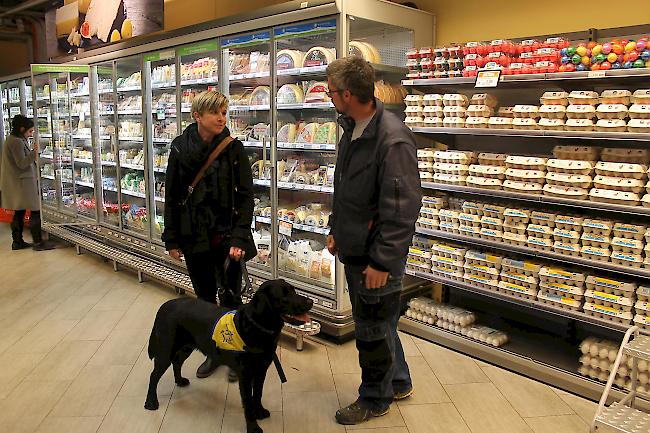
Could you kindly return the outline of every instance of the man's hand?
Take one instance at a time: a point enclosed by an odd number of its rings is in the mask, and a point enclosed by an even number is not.
[[[330,254],[335,255],[337,254],[338,250],[337,250],[335,241],[332,235],[328,235],[327,238],[327,248],[330,253]]]
[[[180,261],[183,256],[183,254],[181,250],[179,249],[172,249],[168,251],[170,256],[171,257],[176,260]]]
[[[375,269],[370,266],[367,266],[363,273],[365,276],[365,284],[367,289],[377,289],[385,286],[388,280],[389,274],[388,272],[383,272]]]
[[[231,247],[230,250],[229,254],[230,258],[236,261],[240,261],[244,256],[244,252],[241,248],[235,247]]]

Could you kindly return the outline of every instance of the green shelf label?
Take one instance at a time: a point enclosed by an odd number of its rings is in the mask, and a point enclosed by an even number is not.
[[[184,56],[196,54],[201,54],[206,52],[217,51],[219,48],[217,41],[206,41],[199,43],[182,47],[178,51],[180,56]]]
[[[40,64],[32,65],[32,72],[37,73],[89,73],[89,65],[52,65]]]
[[[173,59],[175,57],[175,53],[174,50],[168,50],[164,51],[161,51],[161,52],[145,54],[143,59],[147,62],[153,62],[157,61]]]

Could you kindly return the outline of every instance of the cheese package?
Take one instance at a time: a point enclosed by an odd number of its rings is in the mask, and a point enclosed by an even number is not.
[[[304,100],[304,94],[303,89],[299,86],[295,84],[285,84],[278,90],[277,97],[277,104],[291,104],[302,103]]]
[[[564,119],[566,116],[566,108],[562,105],[542,105],[539,109],[539,113],[540,117],[550,119]]]
[[[540,99],[540,103],[543,105],[551,105],[568,106],[568,93],[562,91],[560,92],[545,92]]]
[[[465,127],[470,128],[487,128],[489,119],[486,117],[467,117],[465,121]]]
[[[559,186],[581,188],[587,188],[591,187],[592,182],[592,178],[588,175],[574,174],[560,173],[554,172],[549,172],[546,176],[546,182],[551,185],[555,185]]]
[[[251,95],[250,101],[250,105],[256,106],[265,105],[270,105],[270,88],[267,86],[257,86],[253,91]]]
[[[650,133],[650,119],[631,119],[628,123],[628,131],[632,133]]]
[[[571,160],[594,161],[598,160],[600,153],[600,148],[589,146],[566,146],[562,145],[553,147],[553,154],[555,158]]]
[[[530,118],[535,119],[539,117],[539,107],[532,105],[515,105],[513,110],[513,114],[515,118]]]
[[[601,119],[597,121],[595,129],[599,132],[627,132],[627,124],[625,120],[617,119]]]
[[[555,119],[543,118],[539,120],[538,125],[542,130],[561,131],[565,130],[565,123],[564,119]]]
[[[422,97],[422,101],[425,106],[434,106],[443,107],[443,95],[437,94],[426,94]]]
[[[314,138],[314,143],[325,144],[336,144],[336,138],[337,124],[334,122],[327,122],[319,126]]]
[[[597,92],[591,91],[572,91],[568,97],[569,104],[574,105],[594,105],[598,104],[599,100],[599,96]]]
[[[318,123],[309,123],[303,126],[298,133],[297,137],[296,142],[301,143],[313,143],[314,139],[319,127]]]
[[[596,110],[594,106],[590,105],[569,105],[566,110],[566,116],[570,119],[593,119],[596,115]]]
[[[473,176],[489,178],[494,179],[499,179],[503,180],[506,176],[506,168],[502,166],[476,165],[469,165],[469,173]]]
[[[540,157],[518,156],[511,156],[506,156],[505,164],[507,168],[521,169],[534,170],[545,171],[547,159]]]
[[[121,4],[121,0],[106,0],[102,1],[92,1],[87,11],[84,24],[88,24],[90,31],[89,35],[82,35],[85,37],[91,37],[95,35],[103,42],[107,42],[109,38],[113,24],[115,20]],[[72,3],[66,6],[74,5],[76,3]],[[71,26],[65,34],[69,33]]]
[[[370,44],[366,42],[358,41],[350,41],[349,44],[348,52],[350,56],[355,56],[360,57],[369,62],[378,64],[381,63],[381,58],[376,48]]]
[[[334,61],[336,57],[335,50],[333,49],[321,47],[313,47],[305,54],[302,67],[307,67],[324,66]]]
[[[581,160],[559,159],[548,159],[546,165],[549,172],[560,173],[572,174],[589,175],[593,172],[593,166],[591,162]]]
[[[493,114],[493,109],[487,105],[469,105],[466,111],[467,116],[474,117],[491,117]]]
[[[605,148],[602,152],[601,160],[607,162],[615,162],[647,165],[650,161],[650,151],[646,149],[609,148]]]
[[[531,118],[515,118],[512,123],[513,129],[530,130],[535,130],[539,129],[538,123],[535,119]]]
[[[627,106],[630,104],[630,100],[632,93],[628,90],[606,90],[601,93],[600,98],[600,104],[621,104]]]
[[[295,124],[291,123],[290,124],[286,124],[279,129],[277,135],[278,142],[287,142],[291,143],[295,141],[296,137],[297,129]]]
[[[542,192],[542,184],[538,183],[526,182],[509,180],[503,181],[503,189],[507,191],[517,192],[522,193],[527,193],[538,194]]]
[[[605,176],[630,178],[637,179],[645,179],[647,169],[646,165],[626,163],[610,162],[599,161],[595,167],[596,174]]]
[[[508,117],[490,117],[488,124],[489,129],[513,129],[513,119]]]
[[[79,29],[79,2],[73,2],[56,9],[55,17],[56,27],[56,37],[67,37],[73,29]]]
[[[444,116],[447,117],[452,117],[465,118],[466,116],[466,110],[464,107],[460,106],[445,106],[443,110]]]
[[[484,153],[479,153],[478,158],[479,164],[483,165],[492,166],[505,166],[506,154],[496,153],[492,153],[482,152]]]
[[[568,131],[593,131],[595,126],[592,119],[571,119],[571,118],[565,122],[565,129]]]
[[[640,89],[636,91],[632,95],[631,99],[631,103],[634,104],[650,104],[650,89]]]
[[[508,168],[505,172],[507,179],[525,182],[544,183],[546,173],[545,171]]]
[[[465,119],[461,117],[445,117],[443,121],[443,126],[447,128],[464,128],[465,126]]]
[[[597,188],[638,193],[642,192],[645,188],[645,182],[639,179],[625,178],[613,177],[598,175],[594,178],[594,186]]]
[[[582,200],[587,198],[589,193],[588,189],[545,184],[543,188],[543,194],[553,197],[573,199]]]
[[[491,189],[496,189],[498,190],[502,188],[502,180],[495,178],[489,178],[473,176],[467,176],[466,180],[466,184],[471,187]]]
[[[304,53],[298,50],[285,49],[279,51],[276,56],[276,65],[278,70],[282,70],[293,69],[302,67],[304,59]]]
[[[328,102],[331,100],[327,95],[328,88],[326,82],[317,82],[310,85],[306,93],[305,98],[305,103],[317,103]]]
[[[473,94],[469,102],[473,105],[483,105],[487,106],[493,110],[497,107],[498,103],[497,98],[490,94],[484,93],[477,94]]]
[[[635,206],[639,205],[640,199],[639,194],[633,193],[594,188],[588,193],[591,201],[599,202],[622,205]]]
[[[448,106],[454,106],[467,107],[469,101],[468,97],[462,94],[445,94],[443,97],[443,105],[447,107]]]
[[[628,115],[628,109],[626,105],[620,104],[611,104],[601,103],[597,108],[596,112],[598,119],[625,119]]]

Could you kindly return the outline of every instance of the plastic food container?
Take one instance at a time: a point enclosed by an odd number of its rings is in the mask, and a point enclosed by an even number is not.
[[[466,109],[467,116],[476,117],[491,117],[493,114],[493,109],[486,105],[471,105]]]
[[[555,146],[553,150],[553,154],[555,158],[562,159],[573,160],[594,161],[598,160],[600,152],[600,148],[596,147],[586,146],[565,146]]]
[[[546,170],[547,159],[540,157],[518,156],[507,156],[505,164],[507,168],[512,168],[534,170]]]
[[[467,117],[465,120],[465,127],[470,128],[487,128],[488,124],[489,118],[485,117]]]
[[[650,119],[633,119],[628,122],[627,128],[629,132],[634,133],[646,133],[650,132]]]
[[[411,95],[407,95],[404,99],[405,104],[408,106],[418,106],[423,105],[423,96],[419,94],[409,94]]]
[[[593,119],[596,115],[596,108],[591,105],[579,105],[575,104],[573,105],[569,105],[566,110],[566,114],[569,119]]]
[[[505,162],[507,155],[499,153],[492,153],[482,152],[484,153],[479,153],[478,158],[479,164],[483,165],[492,166],[505,166]]]
[[[591,118],[587,119],[569,119],[565,124],[565,129],[569,131],[593,131],[594,127],[594,124]]]
[[[599,97],[597,92],[591,91],[572,91],[568,97],[569,104],[574,105],[596,105],[599,101]]]
[[[574,174],[560,173],[554,172],[550,172],[546,174],[546,182],[551,185],[555,185],[559,186],[579,188],[589,188],[592,183],[592,179],[590,175]]]
[[[546,184],[543,188],[543,194],[553,197],[565,198],[579,200],[583,200],[587,198],[589,193],[588,189],[581,188],[561,186],[557,185]]]
[[[637,179],[627,178],[611,177],[599,175],[594,178],[594,186],[597,188],[638,193],[643,192],[645,188],[644,181]]]
[[[489,129],[513,129],[513,119],[509,117],[490,117],[488,124]]]
[[[628,90],[606,90],[601,93],[600,100],[601,104],[622,104],[626,106],[630,105],[630,100],[632,93]]]
[[[564,119],[566,116],[566,107],[562,105],[542,105],[539,109],[539,114],[542,118],[551,119]]]
[[[493,109],[499,104],[497,98],[490,94],[484,93],[477,94],[473,94],[469,102],[473,105],[485,105]]]
[[[642,164],[647,165],[650,161],[650,150],[644,149],[609,148],[606,148],[602,150],[601,160],[607,162],[616,162],[623,163]]]
[[[443,127],[444,125],[444,118],[442,117],[426,117],[424,120],[424,127]]]
[[[650,104],[635,104],[630,107],[628,112],[631,119],[646,119],[650,118]]]
[[[650,89],[641,89],[634,92],[631,98],[631,102],[634,104],[650,104]]]
[[[627,118],[628,114],[628,110],[626,105],[620,104],[600,104],[596,110],[596,114],[599,119],[623,119]]]
[[[563,131],[565,128],[565,123],[564,119],[559,119],[541,118],[538,123],[539,127],[543,130],[558,131]]]
[[[465,126],[465,119],[461,117],[445,117],[443,121],[443,123],[444,127],[449,128],[464,128]]]
[[[596,131],[603,132],[627,132],[627,124],[625,120],[615,119],[599,119],[596,125]]]
[[[647,167],[645,165],[637,164],[610,162],[599,161],[595,166],[596,174],[605,176],[630,178],[639,179],[644,179],[646,176]]]
[[[553,105],[568,106],[568,98],[569,94],[566,92],[545,92],[540,99],[540,103],[543,105]]]
[[[530,118],[535,119],[539,117],[539,107],[532,105],[515,105],[513,110],[513,114],[515,118]]]
[[[468,97],[462,94],[445,94],[443,97],[443,103],[445,107],[450,106],[454,106],[467,107],[469,102]]]

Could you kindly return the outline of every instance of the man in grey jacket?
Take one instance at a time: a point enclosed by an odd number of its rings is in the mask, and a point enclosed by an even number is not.
[[[400,308],[400,295],[408,250],[411,243],[421,203],[421,195],[415,138],[409,129],[393,114],[384,110],[383,104],[374,97],[374,71],[369,63],[357,57],[349,57],[332,62],[327,69],[329,95],[340,115],[339,122],[344,132],[339,144],[334,184],[335,188],[333,210],[330,220],[331,234],[328,238],[328,249],[333,254],[337,254],[344,265],[355,325],[355,335],[362,375],[358,400],[336,412],[336,420],[342,424],[357,424],[387,413],[393,400],[407,398],[414,390],[397,330]]]

